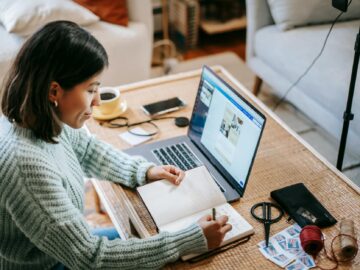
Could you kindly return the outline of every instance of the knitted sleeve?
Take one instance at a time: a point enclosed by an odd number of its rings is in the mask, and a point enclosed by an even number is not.
[[[15,168],[13,177],[19,180],[13,181],[6,198],[6,209],[18,227],[29,239],[35,245],[45,253],[61,262],[71,269],[108,269],[112,268],[121,269],[151,269],[158,268],[169,262],[174,261],[184,254],[196,252],[202,252],[206,250],[206,240],[201,229],[197,224],[176,233],[162,233],[147,239],[115,240],[109,241],[106,237],[101,238],[90,234],[89,229],[82,215],[68,196],[66,189],[62,184],[61,172],[57,171],[40,155],[31,160],[24,160]]]
[[[146,173],[149,168],[155,164],[146,161],[143,157],[137,156],[130,156],[123,152],[113,147],[108,144],[97,139],[93,136],[87,134],[85,130],[81,129],[76,130],[69,127],[65,126],[64,130],[66,135],[65,139],[69,140],[87,177],[93,177],[120,183],[130,187],[134,187],[137,185],[142,185],[146,183]]]

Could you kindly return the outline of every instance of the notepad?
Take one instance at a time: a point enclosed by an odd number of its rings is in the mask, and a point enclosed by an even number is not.
[[[255,233],[253,227],[227,202],[225,197],[214,181],[211,175],[205,167],[201,166],[187,171],[185,177],[179,187],[166,180],[157,181],[137,188],[138,192],[150,213],[157,227],[159,232],[174,232],[185,228],[198,221],[201,217],[212,214],[212,208],[216,208],[217,216],[226,215],[229,217],[229,222],[233,227],[231,231],[225,235],[222,246]],[[189,254],[182,257],[183,260],[187,260],[201,254]]]
[[[120,134],[119,135],[122,139],[132,146],[136,146],[153,138],[150,136],[138,136],[133,134],[128,131],[127,131]],[[142,134],[146,135],[149,133],[140,127],[135,127],[133,130],[134,133],[138,134]]]

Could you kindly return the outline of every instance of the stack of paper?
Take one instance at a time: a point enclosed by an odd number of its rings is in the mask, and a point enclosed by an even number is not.
[[[286,266],[286,270],[306,270],[316,266],[313,258],[304,252],[301,246],[299,235],[302,228],[296,224],[291,226],[276,234],[269,239],[269,244],[267,248],[264,240],[258,244],[260,252],[268,259],[284,269]]]

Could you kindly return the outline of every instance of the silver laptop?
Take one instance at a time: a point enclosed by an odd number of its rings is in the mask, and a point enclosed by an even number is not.
[[[265,116],[249,103],[237,92],[219,77],[208,67],[204,65],[187,135],[164,140],[128,149],[124,151],[131,155],[142,155],[148,160],[158,164],[172,164],[186,171],[198,166],[205,165],[224,194],[228,202],[237,200],[243,196],[266,121]]]

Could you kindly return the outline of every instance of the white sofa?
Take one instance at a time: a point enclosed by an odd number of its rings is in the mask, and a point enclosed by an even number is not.
[[[255,83],[254,92],[257,92],[260,78],[270,85],[273,90],[281,97],[289,87],[305,70],[319,52],[323,44],[325,37],[329,30],[331,24],[318,24],[299,27],[285,31],[280,30],[275,24],[267,0],[246,0],[247,18],[247,51],[246,55],[247,65],[258,75],[257,84]],[[319,125],[339,140],[341,133],[343,121],[343,114],[345,110],[353,62],[355,38],[359,28],[360,20],[338,21],[331,33],[324,51],[322,55],[312,69],[288,95],[287,99]],[[347,148],[360,155],[360,75],[357,79],[352,110],[356,117],[350,125]],[[325,4],[332,5],[328,0]],[[352,4],[360,2],[357,0]]]
[[[149,78],[150,74],[152,52],[153,34],[153,28],[152,5],[151,0],[128,0],[129,20],[128,28],[101,21],[99,21],[84,28],[88,30],[100,41],[105,48],[109,56],[109,60],[110,64],[103,77],[102,85],[113,86],[143,80]],[[26,38],[14,34],[8,33],[0,23],[0,81],[1,83],[19,49]]]

